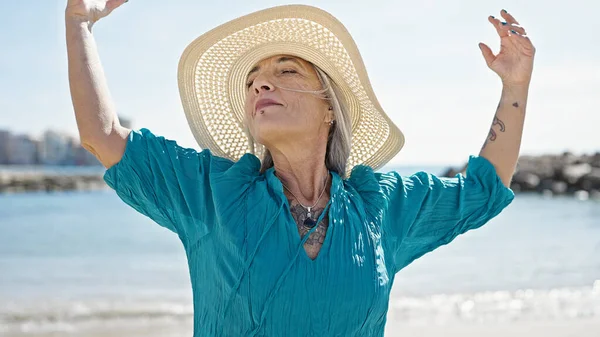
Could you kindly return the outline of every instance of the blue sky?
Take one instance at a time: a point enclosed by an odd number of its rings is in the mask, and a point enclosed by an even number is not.
[[[521,154],[600,151],[600,20],[600,2],[590,0],[556,1],[505,1],[485,0],[445,1],[439,0],[409,1],[302,1],[325,9],[342,21],[353,36],[360,50],[376,93],[385,110],[406,135],[406,146],[390,164],[459,164],[478,152],[486,136],[500,96],[501,85],[496,75],[486,67],[477,45],[480,41],[489,44],[496,53],[500,40],[487,20],[488,15],[499,16],[499,10],[506,7],[527,30],[537,50]],[[258,10],[289,2],[271,1],[190,1],[132,0],[93,27],[111,92],[120,114],[133,119],[135,128],[146,127],[187,147],[197,147],[185,119],[179,98],[176,78],[178,59],[188,43],[204,32],[233,18]],[[63,16],[66,0],[0,1],[0,127],[35,136],[49,128],[77,134],[68,88]]]

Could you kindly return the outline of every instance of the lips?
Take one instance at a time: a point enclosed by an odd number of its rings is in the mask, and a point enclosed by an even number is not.
[[[255,105],[255,112],[257,112],[264,108],[265,108],[272,105],[283,105],[272,99],[261,99],[257,101]]]

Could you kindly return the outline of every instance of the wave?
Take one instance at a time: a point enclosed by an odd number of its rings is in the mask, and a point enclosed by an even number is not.
[[[441,324],[467,322],[483,323],[500,322],[562,320],[589,318],[600,318],[600,279],[590,287],[570,288],[560,288],[545,290],[522,289],[524,290],[444,294],[416,297],[399,296],[392,293],[388,314],[388,320],[408,324]],[[50,301],[26,305],[18,303],[0,303],[0,332],[73,332],[96,326],[113,326],[155,323],[168,324],[179,324],[193,321],[193,308],[189,299],[183,299],[163,301],[135,300],[105,300],[90,301]]]
[[[495,291],[458,294],[440,294],[423,297],[396,297],[391,300],[388,316],[388,320],[414,324],[482,323],[501,323],[523,321],[539,321],[585,319],[600,319],[600,280],[596,280],[591,287],[567,288],[560,288],[544,290],[525,289],[513,291]]]
[[[191,303],[186,302],[134,300],[125,301],[113,300],[97,300],[95,301],[75,301],[63,302],[51,301],[29,305],[20,305],[16,303],[8,303],[0,304],[0,332],[26,332],[30,333],[67,332],[75,332],[81,330],[100,326],[104,327],[121,325],[128,326],[137,324],[144,325],[150,322],[173,323],[179,323],[193,320],[193,309]]]

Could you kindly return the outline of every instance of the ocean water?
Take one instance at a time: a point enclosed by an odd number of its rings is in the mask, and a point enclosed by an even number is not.
[[[0,165],[0,173],[34,173],[54,175],[89,175],[96,174],[101,175],[104,171],[104,167],[100,166],[56,166],[24,165]]]
[[[191,331],[192,321],[191,290],[183,249],[176,236],[128,207],[110,190],[92,192],[0,195],[0,335],[32,335],[73,336],[102,327],[152,326],[167,331],[171,327]],[[390,302],[388,322],[409,326],[535,322],[575,322],[600,319],[600,202],[564,198],[547,198],[535,195],[517,195],[513,204],[484,227],[461,236],[452,243],[424,256],[397,274]]]

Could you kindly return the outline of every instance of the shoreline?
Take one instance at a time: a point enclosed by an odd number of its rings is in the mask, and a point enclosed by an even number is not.
[[[575,155],[568,152],[557,155],[540,155],[536,156],[524,155],[520,157],[511,184],[511,189],[516,193],[526,193],[537,194],[549,197],[554,196],[568,196],[583,200],[600,200],[600,151],[593,154]],[[76,167],[73,172],[69,172],[73,167],[47,167],[41,166],[22,169],[7,166],[7,170],[0,169],[0,194],[11,193],[43,192],[90,191],[108,189],[103,179],[104,170],[85,171],[91,167]],[[448,167],[439,175],[442,177],[454,177],[457,173],[465,174],[467,163],[460,168]]]
[[[62,174],[32,171],[30,172],[4,172],[0,171],[0,194],[22,193],[35,192],[45,192],[50,193],[55,192],[78,191],[90,191],[107,189],[108,187],[104,181],[102,174],[74,174],[70,175]]]
[[[487,323],[478,322],[458,324],[454,323],[448,324],[437,324],[433,322],[429,324],[409,324],[387,320],[384,336],[389,337],[413,336],[430,337],[446,336],[455,337],[477,337],[481,336],[500,337],[510,336],[519,337],[541,336],[556,337],[574,336],[583,337],[596,337],[600,327],[600,320],[594,318],[567,320],[544,320],[523,322]],[[73,336],[86,337],[110,337],[114,336],[149,337],[177,337],[192,336],[193,330],[190,323],[178,323],[171,322],[164,324],[149,321],[138,327],[119,326],[111,327],[102,326],[74,331],[70,331],[42,332],[37,332],[33,329],[25,332],[7,332],[6,337],[24,337],[28,336],[43,337]]]
[[[385,336],[413,336],[434,337],[441,336],[462,337],[489,336],[493,337],[516,336],[547,336],[551,337],[568,336],[595,337],[600,328],[600,314],[598,305],[600,300],[600,280],[595,280],[591,286],[575,287],[524,289],[514,291],[498,290],[463,293],[443,293],[414,297],[403,296],[400,289],[392,290],[386,320]],[[8,337],[23,337],[27,336],[44,337],[72,336],[89,337],[134,336],[191,336],[194,320],[191,296],[157,298],[155,293],[115,301],[121,297],[89,299],[73,297],[65,303],[52,301],[39,297],[23,302],[12,300],[0,301],[0,335]]]

